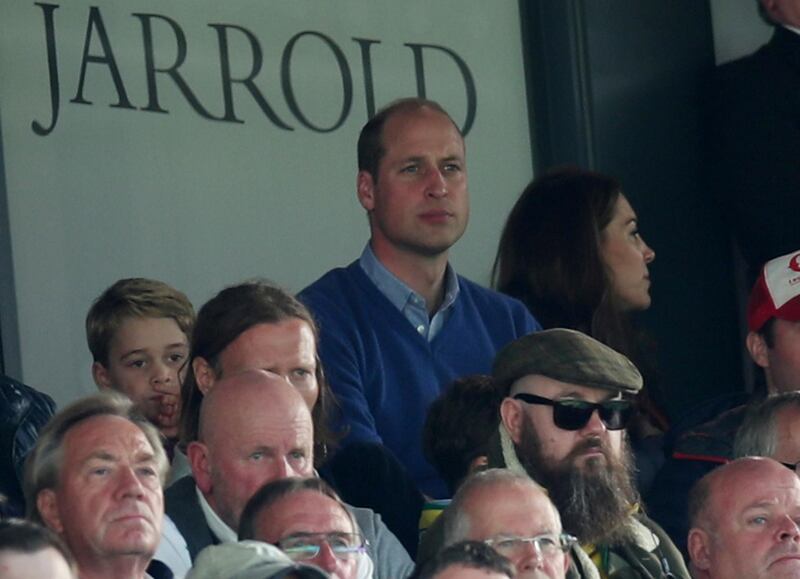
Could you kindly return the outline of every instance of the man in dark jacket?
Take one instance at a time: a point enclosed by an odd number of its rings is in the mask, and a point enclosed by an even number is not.
[[[594,578],[616,576],[644,578],[690,577],[682,557],[665,533],[639,510],[639,497],[632,479],[631,456],[625,428],[633,412],[631,397],[642,388],[642,377],[634,365],[624,356],[580,332],[563,329],[551,329],[516,340],[501,351],[495,360],[493,374],[506,395],[501,406],[501,422],[498,439],[490,451],[489,464],[527,474],[546,489],[561,515],[564,531],[578,537],[581,546],[572,549],[573,564],[566,577]]]
[[[4,516],[22,516],[25,512],[25,504],[22,487],[24,464],[26,457],[35,444],[40,430],[52,416],[55,410],[55,404],[49,396],[0,373],[0,494],[6,501],[0,505]]]
[[[800,247],[800,231],[796,224],[796,217],[800,211],[800,164],[797,153],[800,149],[800,4],[795,0],[761,0],[762,14],[776,27],[771,40],[753,54],[723,65],[716,70],[708,110],[710,125],[709,144],[711,153],[712,183],[721,207],[727,209],[737,241],[749,267],[751,278],[755,278],[761,264],[773,257]]]

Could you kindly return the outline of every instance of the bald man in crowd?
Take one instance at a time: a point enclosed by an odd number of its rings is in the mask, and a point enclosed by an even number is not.
[[[576,539],[562,533],[561,521],[557,510],[542,488],[527,476],[504,469],[491,469],[471,475],[459,489],[443,516],[445,546],[465,540],[484,541],[502,555],[509,559],[516,569],[516,576],[520,579],[563,579],[570,564],[568,551]]]
[[[691,527],[688,536],[688,547],[694,579],[800,579],[800,480],[794,471],[769,458],[747,457],[738,459],[711,472],[697,483],[690,494],[689,509]]]
[[[187,452],[193,475],[174,483],[166,492],[166,513],[180,531],[187,546],[178,558],[159,555],[162,560],[167,560],[175,574],[185,573],[200,551],[208,545],[236,541],[242,512],[247,502],[264,484],[289,477],[314,477],[313,430],[311,414],[298,389],[277,374],[261,370],[249,370],[220,379],[202,400],[197,440],[188,445]],[[376,566],[376,579],[406,576],[414,566],[401,545],[371,510],[353,508],[352,512],[363,534],[369,542],[369,553]],[[173,550],[181,551],[179,538],[164,537]]]

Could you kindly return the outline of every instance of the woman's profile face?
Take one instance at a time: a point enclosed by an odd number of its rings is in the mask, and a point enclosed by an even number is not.
[[[650,280],[648,265],[655,259],[655,253],[645,242],[639,233],[637,217],[624,195],[620,194],[615,204],[613,217],[601,234],[601,256],[610,274],[612,288],[616,298],[625,310],[645,310],[651,305],[650,290]]]

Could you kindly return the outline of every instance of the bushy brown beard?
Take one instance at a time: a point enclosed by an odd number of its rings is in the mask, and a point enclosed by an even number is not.
[[[633,482],[632,458],[626,439],[623,439],[622,457],[613,457],[611,451],[600,438],[589,438],[583,441],[564,458],[556,464],[543,456],[540,440],[529,417],[524,415],[520,442],[516,447],[519,460],[529,475],[546,489],[560,513],[564,530],[574,535],[584,544],[616,545],[628,542],[631,538],[631,514],[633,506],[639,502],[639,496]],[[605,462],[595,458],[586,459],[580,468],[575,462],[588,448],[597,448],[605,455]]]

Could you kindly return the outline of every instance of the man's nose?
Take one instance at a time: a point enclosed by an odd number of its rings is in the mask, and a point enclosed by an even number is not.
[[[532,542],[528,542],[524,544],[522,553],[515,563],[518,571],[529,570],[540,568],[543,564],[543,560],[541,552],[537,546]]]
[[[797,522],[787,515],[782,520],[779,527],[779,540],[784,541],[792,541],[796,542],[800,541],[800,529]]]
[[[290,461],[287,457],[284,457],[278,461],[277,470],[277,475],[276,480],[293,477],[305,478],[304,474],[299,471]]]
[[[125,497],[142,497],[144,494],[144,488],[140,479],[135,470],[129,466],[119,466],[117,474],[117,491],[120,496]]]
[[[447,195],[447,182],[443,173],[439,168],[431,168],[427,174],[426,192],[429,196],[437,198]]]
[[[604,433],[607,429],[605,423],[601,420],[598,409],[594,408],[590,416],[589,420],[586,424],[581,430],[582,432],[591,433]]]
[[[320,546],[320,550],[316,557],[311,560],[311,563],[320,567],[332,576],[341,562],[335,554],[328,543],[325,540]]]

